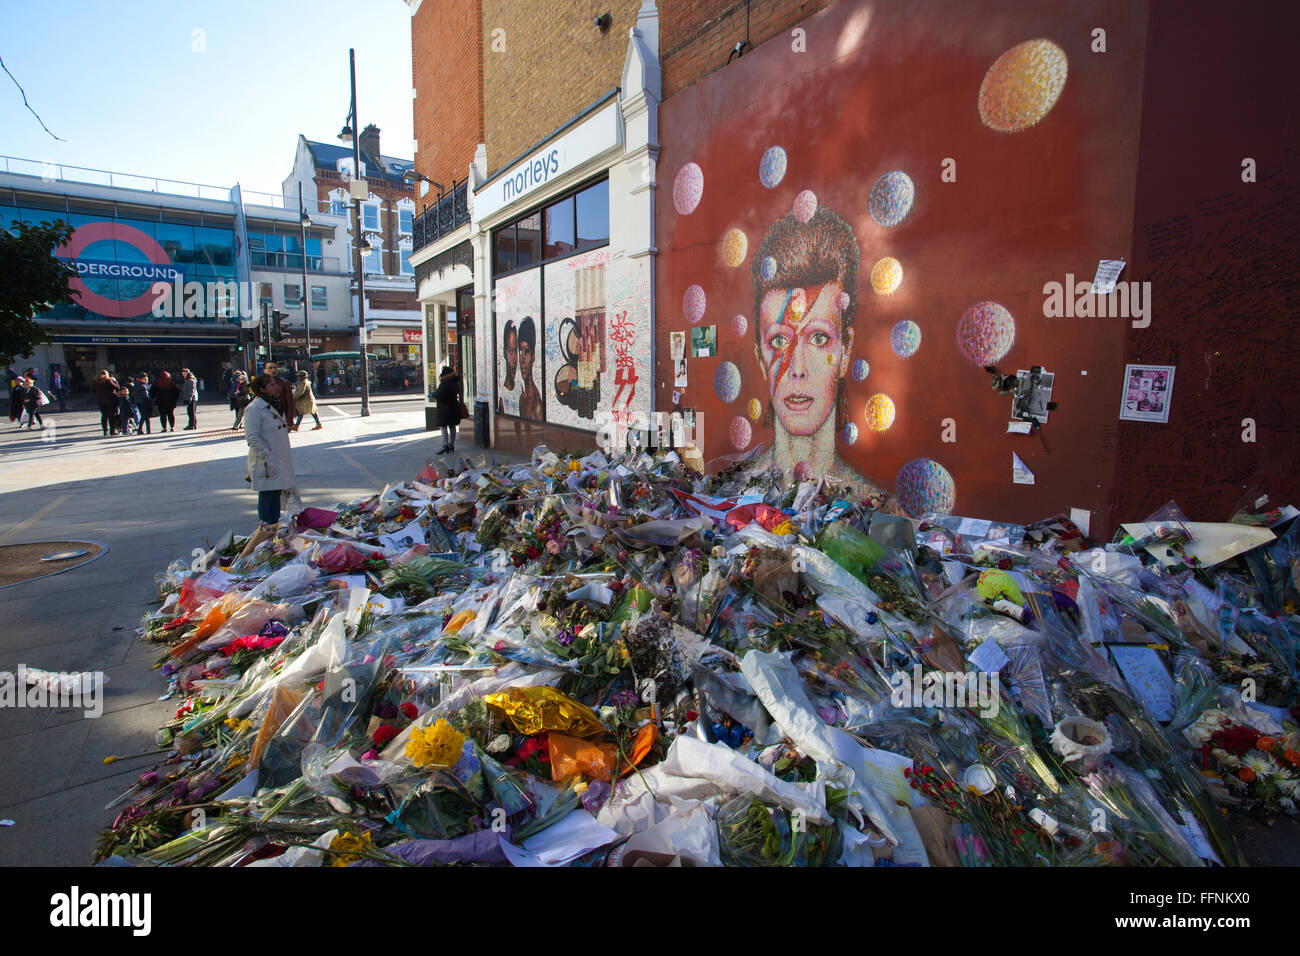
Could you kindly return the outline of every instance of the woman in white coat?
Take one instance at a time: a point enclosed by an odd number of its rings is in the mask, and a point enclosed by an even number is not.
[[[255,397],[244,414],[245,437],[249,448],[247,463],[249,478],[258,495],[258,515],[266,530],[276,525],[280,517],[282,492],[295,486],[295,476],[289,437],[288,410],[281,409],[278,384],[272,376],[263,373],[252,380],[251,389]]]

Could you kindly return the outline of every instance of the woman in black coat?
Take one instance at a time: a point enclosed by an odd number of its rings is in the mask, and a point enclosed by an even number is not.
[[[442,369],[438,387],[435,392],[434,399],[437,410],[437,422],[441,427],[445,445],[438,454],[451,453],[455,451],[454,445],[457,430],[461,417],[461,380],[449,365]]]
[[[149,388],[149,394],[153,399],[159,412],[161,429],[165,434],[168,430],[175,431],[175,423],[174,412],[180,397],[180,390],[172,380],[168,372],[164,371],[160,373],[155,381]]]

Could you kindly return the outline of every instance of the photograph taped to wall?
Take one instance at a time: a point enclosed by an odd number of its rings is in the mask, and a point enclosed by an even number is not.
[[[496,380],[498,413],[539,420],[543,419],[543,403],[539,383],[543,374],[538,349],[541,327],[541,269],[534,269],[497,279],[494,285],[496,337]]]
[[[1036,383],[1031,383],[1031,370],[1019,369],[1017,373],[1017,383],[1016,392],[1012,399],[1012,418],[1042,424],[1048,421],[1054,378],[1054,372],[1041,371]]]
[[[1168,423],[1175,370],[1175,366],[1164,366],[1128,364],[1125,369],[1120,419],[1125,420],[1160,423]]]
[[[692,351],[693,356],[698,358],[715,356],[717,351],[717,330],[715,325],[709,326],[699,326],[691,329]]]
[[[685,358],[686,352],[686,331],[674,331],[670,333],[670,355],[674,362]]]
[[[608,407],[608,382],[602,380],[602,357],[605,349],[607,292],[606,285],[609,251],[607,246],[547,264],[544,268],[545,329],[544,350],[548,381],[546,404],[546,421],[588,430],[596,428],[603,392]]]
[[[674,360],[674,387],[680,389],[688,386],[688,380],[687,359],[684,355]]]

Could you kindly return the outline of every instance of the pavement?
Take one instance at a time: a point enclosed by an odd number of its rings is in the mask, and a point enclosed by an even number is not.
[[[234,414],[214,400],[199,406],[199,430],[158,433],[142,436],[101,438],[98,411],[70,408],[45,415],[49,428],[29,431],[0,420],[0,545],[82,539],[107,545],[108,553],[69,572],[0,589],[0,672],[15,673],[19,664],[55,671],[102,671],[107,677],[101,717],[89,718],[80,709],[0,708],[0,820],[14,820],[13,826],[0,826],[0,865],[88,865],[99,833],[121,809],[103,809],[159,759],[151,751],[157,726],[176,711],[177,701],[159,702],[167,685],[156,665],[160,647],[143,641],[134,632],[149,604],[157,600],[154,576],[201,545],[219,540],[227,531],[248,535],[256,526],[255,494],[243,479],[247,449],[242,432],[228,429]],[[292,438],[299,491],[304,505],[324,507],[366,495],[419,473],[441,445],[439,433],[424,431],[423,398],[375,402],[370,418],[359,418],[357,406],[332,403],[319,409],[324,429],[312,432],[310,417]],[[462,424],[460,452],[473,451],[471,422]],[[141,755],[104,764],[110,755]]]

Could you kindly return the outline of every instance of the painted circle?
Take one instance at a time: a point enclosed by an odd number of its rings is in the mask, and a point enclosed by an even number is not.
[[[842,430],[842,437],[846,444],[851,445],[855,444],[859,435],[859,430],[857,425],[852,422],[848,422]]]
[[[978,99],[978,108],[981,119],[987,127],[1000,132],[1014,133],[1030,128],[1042,120],[1055,105],[1064,87],[1068,72],[1068,59],[1063,49],[1048,39],[1033,39],[1019,44],[1003,53],[988,70],[981,84]]]
[[[894,227],[901,223],[911,210],[915,194],[914,184],[906,173],[897,170],[886,173],[878,179],[871,190],[868,202],[868,209],[874,220],[883,227]]]
[[[939,463],[927,458],[920,458],[906,463],[897,475],[895,491],[901,506],[908,515],[915,518],[927,513],[950,514],[955,506],[956,496],[955,483],[950,473]]]
[[[734,268],[742,264],[747,254],[747,238],[744,232],[738,228],[732,228],[725,233],[722,244],[723,259],[727,266]]]
[[[921,329],[913,320],[904,320],[896,323],[891,332],[891,346],[896,354],[904,358],[909,358],[918,350],[921,343]]]
[[[851,369],[851,373],[855,381],[863,381],[869,375],[869,363],[864,359],[859,359],[853,362]]]
[[[760,262],[760,275],[765,281],[769,281],[776,275],[777,265],[775,260],[772,256],[767,256]]]
[[[700,285],[694,284],[687,288],[682,301],[683,313],[690,323],[696,324],[702,320],[706,307],[706,294]]]
[[[780,184],[786,174],[787,166],[787,156],[785,150],[779,146],[774,146],[766,150],[761,159],[759,169],[759,176],[761,184],[767,188],[773,188]]]
[[[901,264],[895,257],[884,257],[877,261],[873,267],[871,274],[871,284],[876,294],[884,296],[892,294],[897,290],[903,279],[903,272]]]
[[[867,427],[874,432],[882,433],[890,428],[894,422],[895,416],[895,406],[892,400],[886,395],[882,393],[876,393],[869,398],[866,404],[865,413]]]
[[[744,450],[749,446],[752,436],[752,429],[749,421],[744,416],[735,416],[730,423],[730,439],[734,448],[738,450]]]
[[[714,379],[714,386],[715,392],[721,401],[728,404],[738,399],[741,386],[741,374],[739,369],[733,362],[725,361],[719,365],[715,372]]]
[[[1015,322],[1010,312],[998,303],[986,301],[977,303],[966,310],[958,324],[957,341],[959,348],[969,361],[978,366],[982,367],[996,363],[1008,353],[1014,343],[1015,333]]]
[[[796,197],[793,204],[793,212],[797,220],[802,223],[808,223],[815,213],[818,205],[816,194],[809,190],[803,190]]]
[[[676,211],[681,215],[688,215],[694,212],[702,198],[704,179],[701,168],[693,161],[683,166],[675,177],[673,191],[673,200]]]
[[[762,407],[759,401],[755,398],[751,398],[746,405],[746,414],[750,420],[758,421],[762,413]]]
[[[743,336],[747,333],[748,322],[746,316],[742,314],[736,314],[733,319],[731,325],[733,333],[738,336]]]
[[[116,241],[136,248],[143,254],[147,263],[158,265],[172,265],[171,260],[164,249],[154,238],[135,228],[118,222],[100,221],[82,225],[76,229],[67,244],[53,253],[57,258],[74,259],[93,243],[104,241]],[[157,297],[152,291],[130,299],[120,300],[107,298],[91,291],[80,277],[68,279],[69,288],[81,292],[76,298],[76,303],[89,311],[117,318],[128,318],[151,312]]]

